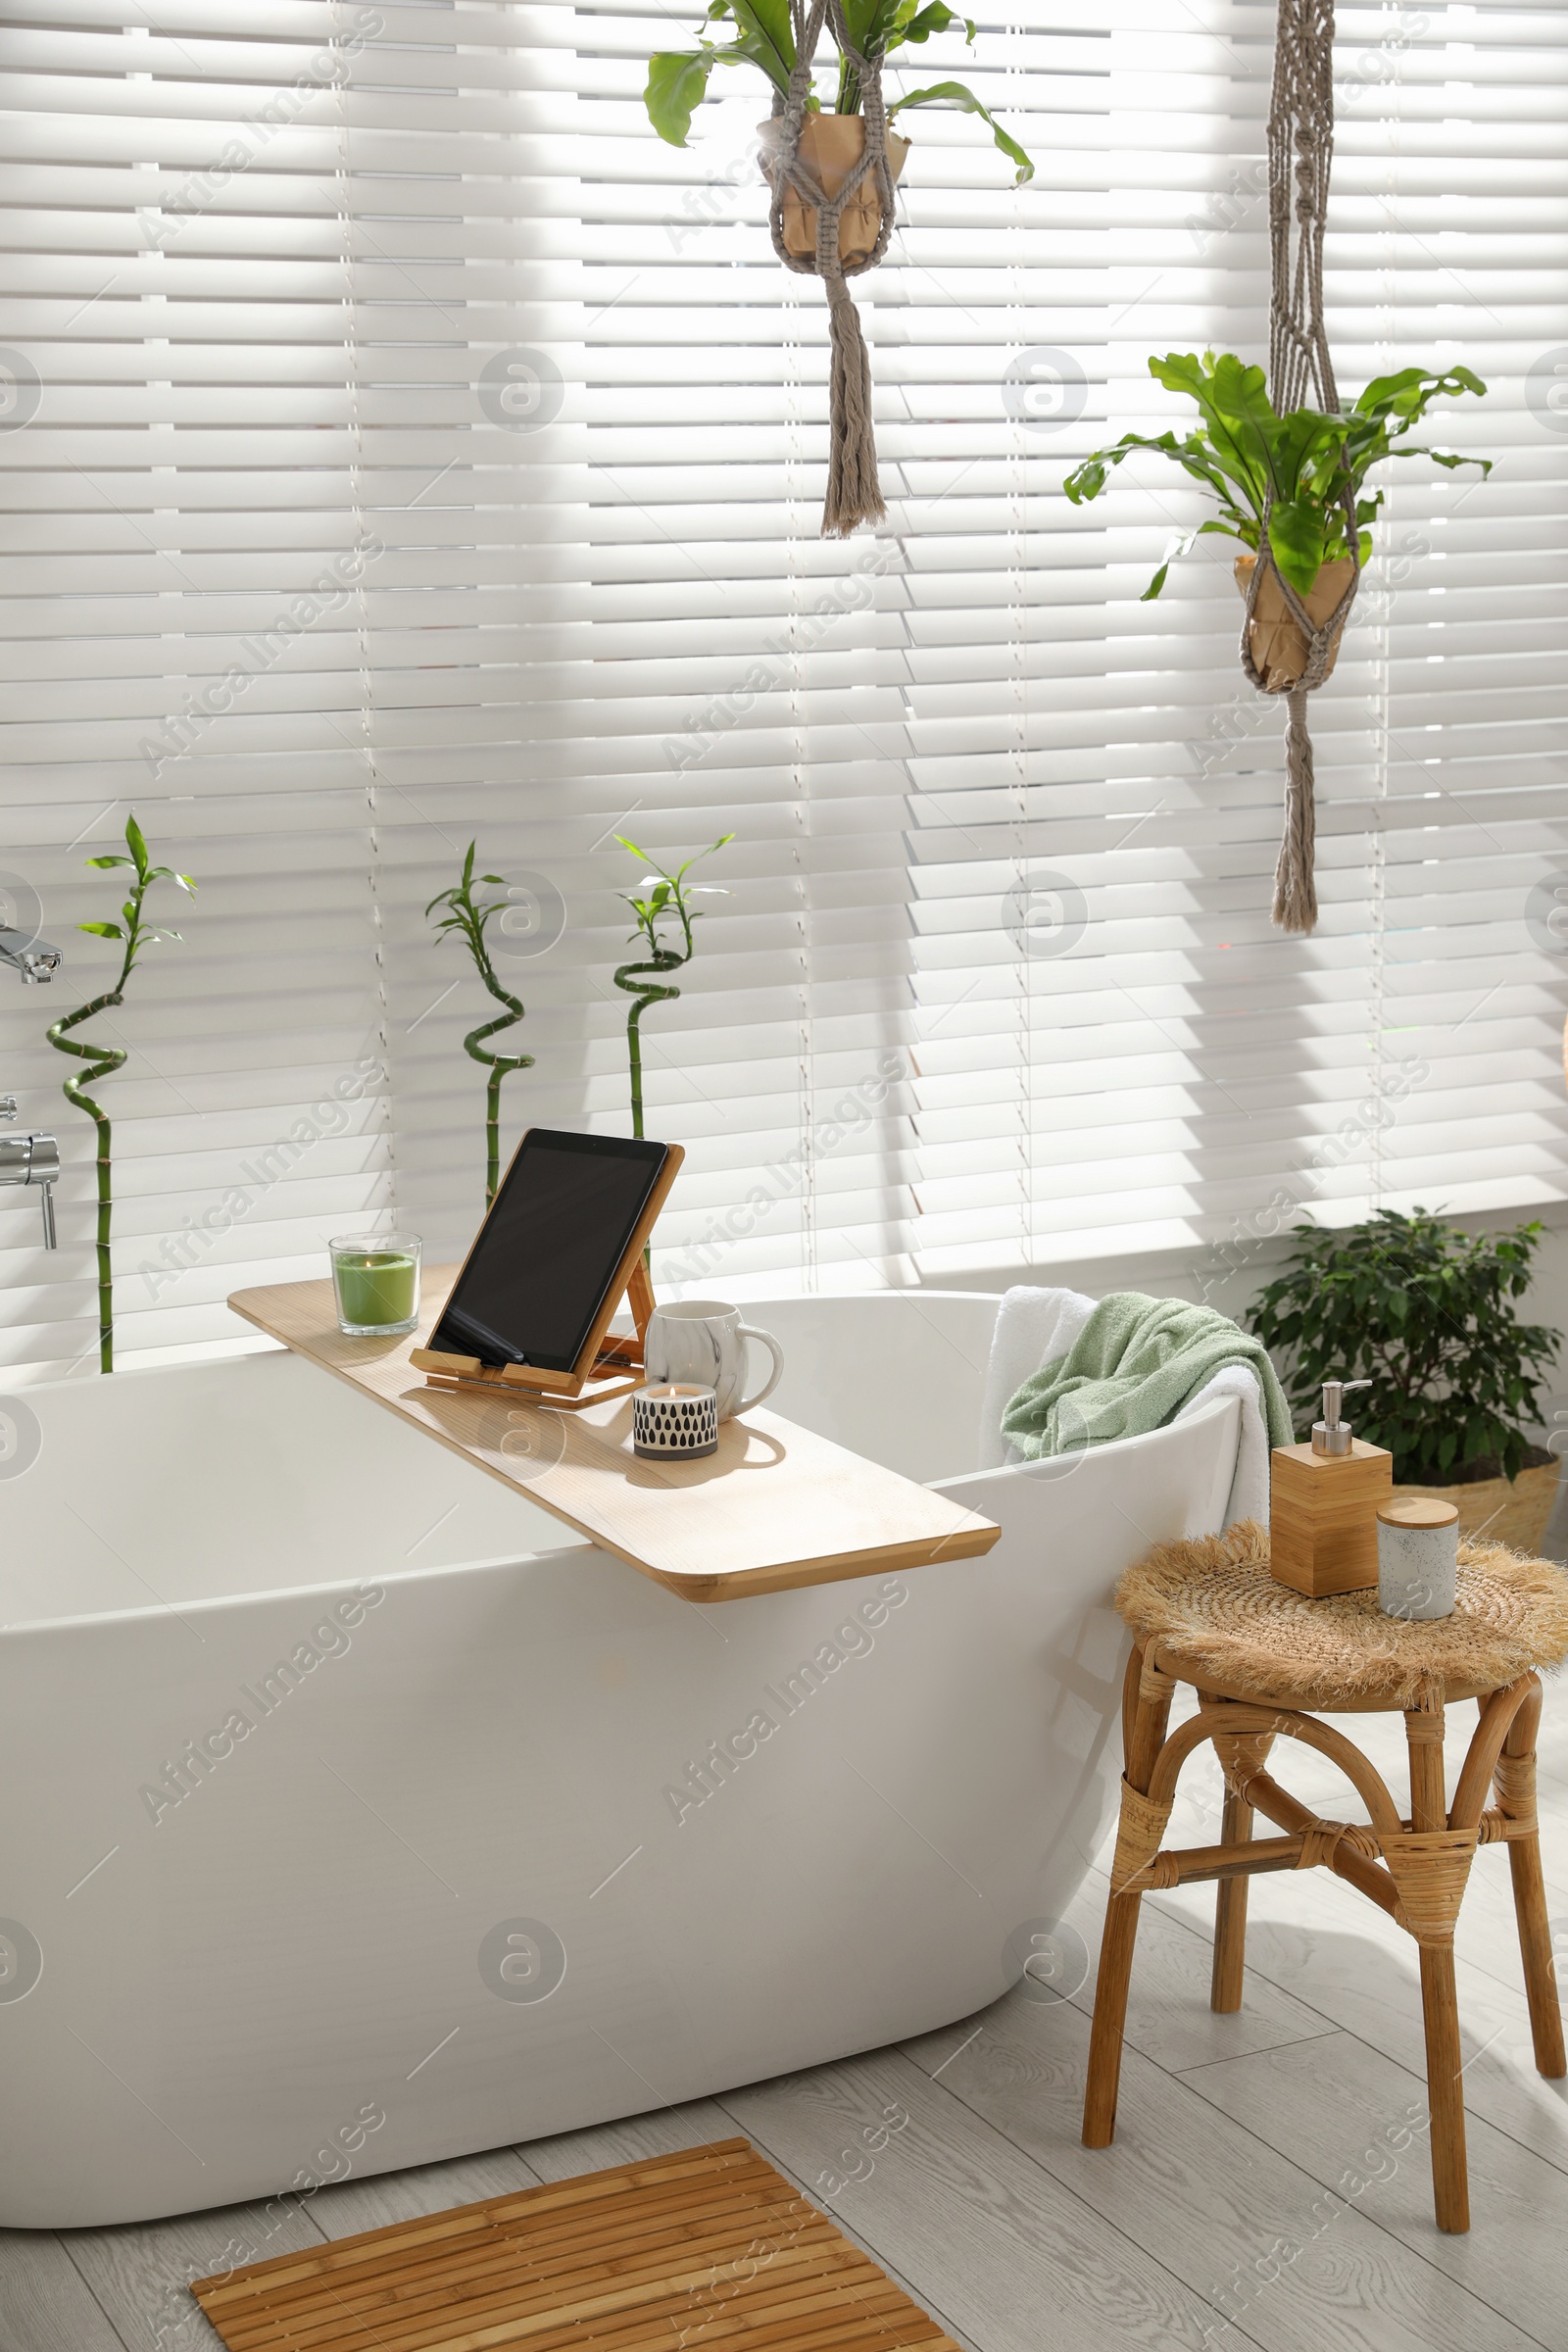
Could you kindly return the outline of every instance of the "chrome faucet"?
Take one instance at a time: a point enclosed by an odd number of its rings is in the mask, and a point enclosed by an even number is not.
[[[0,1136],[0,1185],[31,1185],[39,1187],[45,1250],[57,1248],[53,1188],[61,1170],[56,1137],[38,1132],[12,1136]],[[60,951],[36,935],[0,924],[0,960],[18,971],[24,984],[48,983],[64,961]],[[9,1094],[0,1097],[0,1123],[13,1124],[18,1116],[16,1098]]]
[[[33,1185],[39,1187],[45,1250],[57,1248],[53,1188],[61,1170],[56,1137],[36,1132],[13,1136],[0,1134],[0,1185]],[[0,1096],[0,1122],[13,1123],[18,1115],[15,1096]]]
[[[17,970],[24,984],[48,983],[61,965],[63,957],[59,950],[36,936],[11,927],[0,926],[0,961]]]

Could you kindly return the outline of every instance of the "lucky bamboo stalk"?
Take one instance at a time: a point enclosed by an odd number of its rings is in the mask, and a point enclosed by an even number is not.
[[[486,1211],[493,1202],[499,1183],[499,1122],[500,1089],[506,1074],[534,1065],[532,1054],[501,1054],[487,1049],[482,1041],[508,1029],[525,1016],[523,1003],[501,985],[488,953],[485,931],[492,918],[509,905],[506,899],[480,904],[472,894],[476,842],[469,843],[460,883],[434,897],[424,909],[427,919],[438,906],[449,910],[436,928],[439,933],[459,931],[466,942],[477,973],[490,995],[508,1009],[466,1034],[463,1042],[467,1055],[490,1069],[486,1092]],[[483,874],[480,881],[506,890],[509,886],[500,875]]]
[[[177,931],[143,923],[142,910],[147,890],[157,881],[169,879],[190,894],[196,889],[192,879],[166,866],[151,866],[145,840],[132,812],[124,830],[128,855],[112,854],[87,859],[88,867],[103,869],[127,866],[136,876],[122,911],[122,922],[89,921],[75,926],[83,932],[123,943],[121,970],[113,987],[51,1024],[46,1035],[56,1049],[89,1063],[84,1080],[93,1084],[121,1068],[128,1058],[126,1049],[75,1040],[67,1034],[85,1021],[123,1003],[123,991],[142,948],[162,938],[179,940]],[[93,1118],[97,1131],[96,1180],[97,1184],[96,1251],[98,1287],[100,1369],[106,1374],[113,1370],[114,1310],[111,1240],[113,1207],[111,1120],[78,1077],[66,1079],[62,1089],[68,1101]]]
[[[684,967],[694,955],[693,924],[702,914],[688,906],[691,898],[700,895],[729,895],[723,891],[686,886],[685,877],[692,867],[735,838],[728,833],[670,872],[660,866],[631,840],[617,836],[620,845],[653,869],[640,885],[648,897],[620,894],[637,918],[632,940],[644,939],[650,952],[647,959],[618,966],[613,975],[615,985],[635,998],[626,1020],[633,1136],[644,1137],[643,1076],[640,1029],[641,1015],[650,1004],[677,999],[681,991],[656,977]],[[679,922],[682,944],[679,949],[662,945],[659,927],[667,916]]]

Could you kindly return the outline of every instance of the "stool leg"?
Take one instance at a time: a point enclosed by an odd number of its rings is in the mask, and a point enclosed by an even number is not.
[[[1122,2046],[1132,1961],[1142,1899],[1137,1892],[1110,1896],[1107,1906],[1096,1984],[1082,2136],[1084,2146],[1101,2149],[1111,2144],[1115,2124]]]
[[[1561,2079],[1568,2071],[1558,1986],[1554,1971],[1538,1832],[1508,1841],[1509,1862],[1537,2069],[1544,2078]],[[1536,1802],[1534,1745],[1542,1703],[1539,1682],[1516,1713],[1502,1749],[1512,1769],[1498,1774],[1498,1808],[1511,1817],[1534,1818]]]
[[[1435,2210],[1439,2229],[1449,2233],[1467,2232],[1469,2218],[1462,2073],[1452,1940],[1446,1943],[1421,1942],[1419,1952],[1426,2051]],[[1433,1707],[1405,1711],[1412,1832],[1432,1832],[1447,1826],[1442,1698]]]
[[[1214,1947],[1211,1981],[1211,2011],[1232,2015],[1242,2009],[1245,1961],[1249,1880],[1244,1874],[1218,1882]],[[1245,1843],[1252,1838],[1254,1814],[1252,1806],[1227,1788],[1222,1818],[1222,1843]]]
[[[1538,1835],[1509,1843],[1509,1860],[1537,2068],[1543,2077],[1561,2080],[1568,2072],[1568,2055],[1565,2051],[1563,2023],[1552,1953]]]
[[[1465,2233],[1470,2226],[1460,2044],[1452,1946],[1423,1944],[1420,1948],[1420,1969],[1425,2032],[1435,2208],[1438,2227],[1447,2233]]]
[[[1110,2145],[1114,2131],[1127,1998],[1141,1903],[1139,1892],[1109,1895],[1097,1976],[1082,2135],[1084,2145],[1098,2149]],[[1127,1668],[1123,1712],[1125,1771],[1129,1784],[1145,1794],[1164,1740],[1174,1685],[1152,1670],[1146,1674],[1142,1649],[1135,1648]]]

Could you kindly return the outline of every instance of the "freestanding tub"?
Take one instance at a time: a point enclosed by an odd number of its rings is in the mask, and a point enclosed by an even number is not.
[[[987,1558],[699,1608],[646,1579],[322,1372],[282,1352],[20,1391],[0,1435],[0,1739],[8,1802],[0,1914],[0,2225],[52,2228],[153,2218],[524,2139],[711,2091],[935,2028],[999,1996],[1072,1894],[1108,1819],[1123,1634],[1107,1603],[1115,1574],[1152,1541],[1220,1524],[1236,1446],[1234,1401],[1180,1426],[1063,1462],[967,1476],[995,1299],[927,1293],[747,1305],[787,1348],[778,1408],[995,1516],[1004,1534]]]

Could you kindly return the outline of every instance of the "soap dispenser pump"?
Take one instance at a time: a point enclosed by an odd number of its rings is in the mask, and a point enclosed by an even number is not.
[[[1323,1418],[1313,1425],[1310,1444],[1275,1448],[1271,1458],[1271,1567],[1276,1580],[1310,1597],[1376,1587],[1378,1580],[1377,1510],[1392,1491],[1393,1453],[1356,1439],[1341,1412],[1347,1392],[1372,1385],[1366,1380],[1326,1379],[1322,1384]]]
[[[1352,1437],[1350,1425],[1341,1418],[1344,1396],[1352,1390],[1371,1387],[1370,1379],[1352,1381],[1327,1380],[1322,1383],[1323,1420],[1313,1424],[1311,1442],[1313,1453],[1335,1456],[1348,1456],[1351,1452]]]

